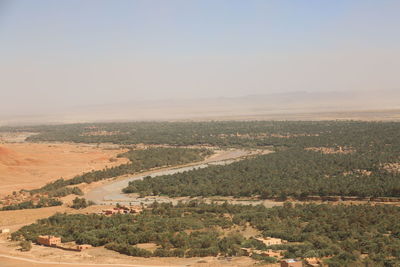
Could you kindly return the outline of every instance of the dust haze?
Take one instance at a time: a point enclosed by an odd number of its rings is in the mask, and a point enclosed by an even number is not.
[[[261,1],[239,2],[223,1],[129,1],[116,4],[108,1],[12,1],[2,0],[0,7],[0,125],[97,121],[156,120],[271,119],[317,119],[321,118],[342,119],[349,118],[394,119],[398,118],[400,82],[398,71],[400,67],[399,36],[399,1],[341,1],[333,3],[314,3]],[[370,116],[366,111],[380,111],[377,116]],[[347,112],[357,112],[364,115],[352,115]]]
[[[347,119],[358,120],[400,120],[400,92],[395,90],[388,91],[334,92],[309,92],[305,91],[256,95],[250,95],[238,97],[200,98],[153,100],[135,100],[93,105],[79,105],[67,107],[61,107],[50,109],[35,110],[27,114],[23,112],[10,114],[0,113],[0,123],[5,125],[56,123],[94,122],[160,120],[262,120],[266,119],[279,120],[304,120]]]

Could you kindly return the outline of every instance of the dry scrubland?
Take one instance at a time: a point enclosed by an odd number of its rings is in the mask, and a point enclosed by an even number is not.
[[[5,143],[0,145],[0,196],[22,189],[32,189],[40,187],[49,182],[53,181],[62,177],[67,178],[71,178],[75,175],[97,169],[102,169],[107,166],[116,166],[127,162],[127,158],[116,158],[117,154],[124,152],[124,150],[118,149],[111,149],[97,148],[97,146],[65,144],[44,144],[22,143]]]

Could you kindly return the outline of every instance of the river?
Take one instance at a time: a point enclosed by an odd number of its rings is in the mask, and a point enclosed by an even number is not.
[[[203,161],[198,163],[190,164],[180,167],[169,167],[137,174],[125,179],[113,181],[99,186],[91,190],[85,194],[85,199],[93,201],[97,204],[106,205],[113,205],[117,204],[130,205],[149,204],[155,201],[162,202],[171,202],[176,204],[179,199],[160,196],[152,196],[141,198],[136,194],[126,194],[122,193],[122,189],[128,186],[129,182],[142,179],[147,176],[154,177],[165,175],[171,175],[197,169],[205,168],[211,165],[226,165],[252,155],[267,154],[273,152],[269,150],[224,150],[226,151],[221,151],[215,155],[210,157]],[[260,204],[264,202],[260,200],[261,201],[245,201],[245,204]],[[244,202],[235,200],[230,202],[239,203]]]

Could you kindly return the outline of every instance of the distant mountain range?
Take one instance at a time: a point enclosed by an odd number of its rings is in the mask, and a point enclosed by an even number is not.
[[[306,119],[371,119],[400,120],[400,89],[391,91],[371,92],[308,92],[304,91],[287,93],[280,93],[260,95],[251,95],[240,97],[228,97],[193,99],[176,99],[145,101],[128,101],[121,103],[73,107],[66,109],[42,111],[40,114],[32,110],[31,115],[23,114],[9,114],[1,113],[0,118],[0,125],[9,124],[64,123],[95,121],[122,121],[145,120],[214,120],[237,119],[275,119],[279,120]]]

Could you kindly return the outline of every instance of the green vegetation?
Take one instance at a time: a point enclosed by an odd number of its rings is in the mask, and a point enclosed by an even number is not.
[[[400,197],[400,123],[392,122],[327,121],[313,122],[273,122],[263,121],[231,122],[146,122],[79,124],[9,128],[3,127],[0,131],[27,131],[40,133],[30,137],[29,141],[66,141],[88,143],[110,142],[117,144],[164,144],[176,146],[203,145],[226,147],[262,148],[274,146],[275,153],[258,156],[223,166],[214,166],[166,176],[148,177],[141,181],[133,181],[123,191],[127,193],[137,192],[142,195],[195,196],[223,196],[271,198],[284,200],[290,197],[302,199],[312,196],[351,196],[363,198],[390,197]],[[62,237],[63,242],[73,241],[99,246],[125,254],[135,256],[183,257],[224,255],[228,256],[241,255],[243,247],[261,250],[272,249],[283,249],[287,258],[312,257],[328,257],[326,263],[330,266],[400,266],[400,207],[385,205],[380,206],[360,205],[292,205],[287,203],[282,207],[268,209],[262,206],[218,205],[193,201],[186,204],[180,203],[176,206],[155,203],[151,208],[138,215],[120,214],[109,217],[93,214],[59,214],[22,228],[11,236],[16,240],[35,241],[39,234],[50,234]],[[68,180],[61,179],[30,193],[45,193],[53,197],[71,193],[79,195],[79,190],[72,185],[91,182],[168,165],[182,164],[203,159],[210,151],[181,148],[156,148],[142,151],[130,151],[119,156],[129,158],[131,163],[81,175]],[[265,236],[286,239],[289,243],[267,247],[253,238],[247,239],[232,229],[243,229],[249,225],[257,229]],[[159,246],[153,253],[135,246],[142,243],[154,243]],[[80,209],[89,203],[77,197],[73,204]],[[273,258],[254,255],[257,260],[273,262]]]
[[[142,214],[136,215],[127,214],[108,217],[95,214],[88,215],[76,214],[71,215],[63,214],[57,214],[47,219],[39,220],[37,224],[24,227],[13,235],[13,239],[22,239],[35,241],[38,235],[45,234],[51,234],[61,236],[63,241],[75,241],[79,244],[90,244],[94,246],[108,245],[106,247],[129,255],[142,256],[152,255],[150,251],[145,253],[141,250],[131,246],[140,243],[154,242],[160,246],[155,253],[160,256],[178,255],[183,256],[197,256],[216,255],[221,252],[228,254],[241,254],[240,248],[237,244],[243,237],[234,235],[224,237],[217,227],[228,228],[234,224],[218,212],[214,211],[207,206],[200,207],[198,203],[194,202],[188,205],[179,204],[176,208],[169,204],[162,204],[154,203],[151,210],[145,210]]]
[[[266,264],[276,263],[277,261],[277,259],[273,257],[266,256],[258,254],[252,254],[251,257],[252,258],[258,261],[260,261]]]
[[[80,198],[76,197],[73,201],[73,205],[72,203],[71,208],[78,209],[82,209],[95,204],[93,201],[88,201],[84,198]]]
[[[31,209],[41,208],[45,207],[58,206],[62,205],[62,201],[52,198],[41,197],[37,203],[32,202],[34,201],[30,201],[22,202],[17,204],[5,206],[0,209],[0,211],[11,210]]]
[[[96,143],[101,142],[111,142],[119,144],[134,144],[139,143],[156,144],[185,145],[207,144],[224,147],[251,147],[262,148],[268,146],[274,146],[276,153],[250,159],[227,166],[216,166],[187,173],[132,182],[125,192],[139,192],[143,195],[156,194],[163,194],[171,196],[209,196],[213,195],[236,196],[259,196],[263,198],[284,198],[289,197],[302,198],[312,195],[324,196],[331,195],[366,197],[400,197],[400,172],[383,168],[387,164],[400,164],[400,123],[394,122],[323,121],[315,122],[294,121],[290,122],[262,121],[229,121],[227,122],[146,122],[79,124],[8,128],[1,128],[2,132],[6,130],[40,132],[29,139],[33,141],[66,141]],[[118,175],[127,171],[129,165],[88,174],[67,181],[61,180],[49,185],[49,188],[93,181]],[[308,148],[324,148],[336,152],[342,149],[350,153],[325,153],[305,149]]]
[[[143,195],[152,195],[162,194],[174,197],[179,196],[214,196],[218,195],[239,197],[258,196],[262,198],[277,198],[286,199],[286,197],[302,198],[313,195],[324,196],[332,195],[366,197],[400,197],[400,172],[387,169],[385,165],[389,163],[400,163],[400,123],[327,122],[311,123],[291,122],[286,124],[282,122],[289,129],[299,127],[289,138],[269,138],[267,143],[275,146],[277,152],[237,162],[226,166],[214,166],[171,175],[145,179],[141,181],[134,181],[123,191],[127,193],[139,192]],[[308,135],[316,133],[315,128],[320,130],[319,136],[294,136],[302,129]],[[306,130],[303,126],[309,125],[311,130]],[[262,143],[268,139],[258,140]]]
[[[222,147],[226,146],[255,147],[272,145],[279,146],[289,146],[295,144],[326,146],[344,145],[350,142],[362,144],[370,136],[383,133],[387,129],[389,135],[400,128],[400,123],[388,122],[327,121],[246,121],[223,121],[219,122],[138,122],[116,123],[93,123],[58,125],[17,127],[0,127],[0,131],[23,131],[36,132],[40,134],[29,137],[28,141],[40,142],[45,141],[75,142],[82,143],[101,143],[108,142],[118,144],[167,144],[180,146],[187,145],[208,144]],[[111,135],[95,134],[105,131]]]
[[[128,158],[131,162],[129,165],[130,171],[126,173],[131,173],[150,169],[160,167],[176,165],[184,164],[203,160],[207,156],[211,155],[213,151],[206,149],[200,149],[178,148],[150,148],[145,150],[132,150],[125,153],[119,155],[118,157],[123,157]]]
[[[127,158],[132,162],[105,169],[86,173],[67,180],[61,178],[38,189],[29,191],[33,194],[38,193],[48,194],[54,196],[64,196],[70,194],[82,195],[82,191],[75,187],[71,188],[66,186],[76,185],[83,183],[90,183],[119,176],[121,175],[130,174],[159,167],[183,164],[201,160],[208,155],[212,154],[211,150],[203,149],[173,148],[151,148],[144,150],[131,150],[118,156]]]
[[[61,178],[53,182],[47,184],[41,188],[28,191],[32,195],[39,194],[47,197],[41,197],[40,201],[36,204],[32,201],[27,201],[12,205],[2,207],[0,210],[5,210],[28,209],[62,205],[61,201],[54,199],[58,197],[62,197],[73,194],[79,196],[84,195],[80,188],[71,186],[83,183],[90,183],[127,174],[132,174],[137,172],[149,170],[153,168],[184,164],[202,160],[207,156],[213,154],[212,150],[204,149],[174,148],[150,148],[145,150],[131,150],[125,153],[118,155],[118,157],[124,157],[129,159],[130,163],[124,164],[106,169],[86,173],[67,180]],[[84,208],[85,204],[78,198],[77,202],[71,207],[78,208]],[[87,206],[93,203],[86,203]]]
[[[32,246],[32,242],[30,241],[26,241],[24,240],[20,242],[21,251],[22,251],[26,252],[31,250]]]
[[[46,192],[49,197],[62,197],[73,194],[76,195],[80,196],[84,194],[83,193],[81,189],[77,187],[65,187],[61,188]],[[34,190],[33,192],[35,192]]]
[[[326,196],[339,195],[343,196],[374,197],[384,196],[393,197],[400,197],[400,174],[390,172],[382,168],[381,162],[385,162],[384,155],[378,156],[374,152],[347,154],[327,154],[299,149],[289,149],[241,161],[223,166],[211,166],[207,168],[194,170],[186,172],[133,181],[124,189],[125,193],[139,192],[143,195],[166,195],[174,197],[181,196],[231,196],[240,197],[259,196],[263,198],[279,198],[284,199],[289,196],[301,199],[311,195]],[[367,170],[371,174],[351,173],[355,169]]]
[[[62,237],[63,242],[75,241],[79,244],[90,244],[94,246],[102,246],[128,255],[148,257],[153,256],[175,256],[182,257],[228,255],[241,255],[241,247],[253,247],[259,249],[273,248],[286,250],[285,257],[329,257],[329,266],[348,266],[353,263],[369,262],[373,266],[394,266],[400,263],[400,207],[385,205],[380,206],[360,205],[347,206],[343,205],[293,205],[287,203],[282,207],[266,208],[262,206],[220,205],[192,201],[186,204],[171,205],[154,203],[151,208],[138,215],[120,214],[109,217],[93,214],[88,215],[78,214],[58,214],[23,228],[11,235],[14,240],[26,240],[35,241],[37,236],[43,234],[50,234]],[[262,232],[262,236],[280,238],[290,241],[288,243],[266,247],[251,239],[245,239],[238,231],[224,236],[224,231],[239,226],[243,228],[248,224]],[[160,247],[154,252],[140,249],[135,244],[154,242]]]

